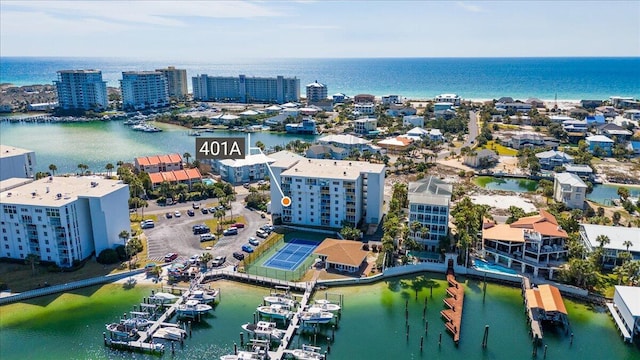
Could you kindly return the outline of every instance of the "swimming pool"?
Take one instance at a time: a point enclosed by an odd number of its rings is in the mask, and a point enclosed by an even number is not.
[[[215,184],[215,181],[211,179],[203,179],[202,182],[206,185],[211,185]]]
[[[479,270],[482,271],[501,273],[512,275],[517,275],[516,271],[494,263],[490,263],[479,259],[474,259],[474,267]]]

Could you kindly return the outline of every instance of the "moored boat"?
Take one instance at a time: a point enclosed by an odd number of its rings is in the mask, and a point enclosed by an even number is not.
[[[177,327],[163,327],[165,328],[160,328],[155,331],[153,335],[154,338],[158,338],[176,341],[179,341],[187,337],[187,332],[184,330]]]
[[[149,299],[151,303],[160,304],[174,303],[176,300],[180,297],[169,293],[159,292],[157,292],[150,296]]]
[[[340,305],[333,303],[332,304],[329,300],[323,299],[318,299],[314,301],[314,305],[311,307],[318,308],[319,308],[325,311],[332,312],[337,312],[341,310],[341,309]]]
[[[266,296],[263,298],[264,302],[268,305],[277,304],[285,305],[291,308],[295,307],[297,303],[294,299],[285,296],[279,295],[272,295],[270,296]]]
[[[325,360],[325,354],[320,353],[321,349],[320,347],[316,347],[308,345],[302,345],[302,349],[295,349],[286,352],[292,355],[295,359],[302,360]]]
[[[213,308],[209,305],[205,304],[201,304],[198,300],[188,300],[183,304],[178,305],[176,309],[178,316],[186,316],[193,317],[207,313]]]
[[[204,304],[209,304],[215,301],[217,297],[217,290],[215,291],[210,292],[206,292],[203,290],[196,290],[192,292],[188,298],[188,300],[197,300],[199,303]]]
[[[333,313],[327,311],[323,311],[323,310],[319,308],[312,307],[305,311],[300,314],[300,320],[306,323],[311,324],[324,324],[329,323],[333,319],[334,315]]]
[[[238,350],[237,354],[225,355],[221,356],[219,360],[265,360],[269,358],[268,354],[269,348],[269,342],[265,340],[252,339],[249,345],[249,350],[239,351]]]
[[[274,304],[265,306],[260,306],[256,309],[260,315],[274,319],[282,319],[286,320],[290,319],[293,314],[293,312],[289,310],[289,308],[281,304]]]
[[[277,328],[276,323],[264,321],[258,321],[256,324],[250,323],[245,324],[241,326],[243,329],[251,334],[255,334],[258,339],[267,339],[273,341],[281,341],[284,336],[286,331]]]

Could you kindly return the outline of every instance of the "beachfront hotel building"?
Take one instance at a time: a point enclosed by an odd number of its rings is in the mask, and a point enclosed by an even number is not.
[[[604,254],[603,254],[605,266],[613,267],[616,263],[620,263],[620,255],[625,252],[629,252],[634,260],[640,260],[640,228],[629,228],[621,226],[614,226],[587,224],[580,224],[579,234],[587,252],[590,253],[600,246],[598,237],[602,235],[609,239],[609,243],[603,244]],[[631,243],[626,243],[628,241]]]
[[[364,223],[378,225],[382,218],[385,169],[384,164],[373,164],[368,162],[319,159],[298,159],[290,158],[277,161],[271,164],[271,211],[275,218],[279,218],[285,225],[340,229],[345,222],[354,226]],[[291,198],[291,205],[287,207],[280,205],[283,195]]]
[[[553,195],[555,201],[564,203],[562,204],[571,209],[583,209],[585,203],[587,190],[587,186],[578,175],[567,172],[555,174],[554,181],[554,191]]]
[[[247,77],[243,74],[238,77],[216,77],[203,74],[192,77],[193,93],[194,100],[207,101],[214,101],[248,103],[276,103],[280,104],[299,101],[300,95],[300,80],[296,78],[287,78],[280,76],[272,78]]]
[[[306,96],[307,102],[313,103],[322,101],[327,100],[328,92],[328,87],[324,84],[320,83],[316,80],[315,82],[311,83],[306,86]]]
[[[129,71],[121,73],[123,77],[121,81],[122,101],[123,109],[128,109],[141,110],[151,108],[164,107],[169,105],[169,97],[167,79],[162,72],[154,71]]]
[[[83,260],[106,249],[124,244],[119,235],[122,230],[130,231],[129,211],[128,207],[129,187],[119,180],[109,180],[99,177],[48,177],[38,180],[14,178],[0,182],[0,201],[2,209],[0,213],[0,253],[2,257],[19,260],[24,260],[30,254],[38,255],[42,261],[52,262],[62,267],[71,267],[74,262]]]
[[[523,217],[511,224],[505,224],[485,223],[482,232],[482,252],[484,256],[508,267],[512,267],[524,273],[533,273],[535,277],[546,275],[551,279],[554,273],[564,262],[568,251],[565,243],[568,237],[567,233],[561,228],[553,215],[544,210],[540,210],[538,215]]]
[[[441,238],[448,236],[449,213],[453,186],[444,182],[434,176],[430,176],[426,178],[415,182],[408,183],[409,221],[410,232],[409,235],[421,245],[425,251],[432,252],[437,252],[438,248],[438,243]],[[414,231],[411,227],[414,222],[420,223],[421,228]]]
[[[34,178],[34,170],[36,162],[35,152],[7,145],[0,144],[0,181],[12,178]]]
[[[108,105],[108,101],[106,81],[103,81],[101,71],[97,70],[61,70],[57,72],[57,81],[53,81],[56,87],[58,98],[58,108],[63,110],[82,111],[101,111],[107,109]]]
[[[187,77],[186,69],[177,69],[173,66],[169,66],[169,67],[161,69],[156,69],[156,71],[162,73],[165,77],[167,81],[168,94],[170,98],[179,99],[183,99],[187,96],[188,92],[188,88]]]
[[[614,287],[614,293],[613,302],[606,304],[610,311],[615,322],[623,337],[625,342],[632,342],[634,338],[640,331],[640,287],[634,286],[618,286],[620,285]]]

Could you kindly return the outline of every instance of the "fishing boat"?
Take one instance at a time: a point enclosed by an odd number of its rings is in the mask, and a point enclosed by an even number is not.
[[[106,330],[110,332],[114,337],[119,338],[134,339],[138,337],[138,331],[145,329],[152,324],[148,319],[140,318],[129,318],[117,323],[106,324]]]
[[[210,292],[206,292],[203,290],[194,290],[189,296],[187,300],[197,300],[199,303],[204,304],[209,304],[215,301],[217,297],[217,290]]]
[[[244,330],[251,334],[254,334],[256,338],[261,339],[267,339],[271,341],[281,341],[287,331],[278,329],[276,323],[264,321],[258,321],[256,324],[252,323],[248,323],[241,326]]]
[[[269,295],[271,296],[266,296],[263,298],[264,302],[268,305],[277,304],[285,305],[291,308],[295,307],[297,303],[294,299],[291,298],[284,295]]]
[[[273,305],[260,306],[256,309],[260,315],[274,319],[280,319],[287,320],[291,318],[293,314],[293,312],[289,310],[287,306],[280,304],[271,304]]]
[[[155,331],[153,335],[154,338],[158,338],[176,341],[180,341],[187,337],[187,332],[184,330],[177,327],[163,327],[165,328],[160,328]]]
[[[219,360],[264,360],[268,359],[269,344],[270,343],[266,340],[251,339],[248,350],[238,351],[237,354],[225,355],[221,356]]]
[[[201,304],[198,300],[188,300],[183,304],[178,305],[176,309],[178,316],[184,316],[193,317],[207,313],[213,308],[209,305],[205,304]]]
[[[302,345],[301,349],[288,350],[287,353],[291,355],[296,359],[301,360],[325,360],[325,354],[320,353],[321,349],[320,347],[316,347],[308,345]]]
[[[340,305],[333,303],[332,304],[329,300],[323,299],[318,299],[314,301],[314,305],[312,307],[321,309],[324,311],[333,312],[337,312],[341,310],[341,309]]]
[[[149,297],[149,299],[151,303],[160,304],[174,303],[176,300],[180,297],[169,293],[160,292],[158,292]]]
[[[322,309],[314,307],[310,307],[307,311],[302,312],[299,316],[301,321],[308,324],[324,324],[329,323],[333,319],[334,315],[333,313],[327,311],[323,311]]]

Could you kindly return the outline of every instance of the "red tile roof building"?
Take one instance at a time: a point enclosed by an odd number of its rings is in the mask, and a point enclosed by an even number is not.
[[[134,165],[137,170],[146,172],[150,174],[153,173],[171,171],[178,170],[182,170],[183,166],[182,157],[178,154],[169,154],[165,155],[156,155],[143,157],[139,157],[135,158]]]

